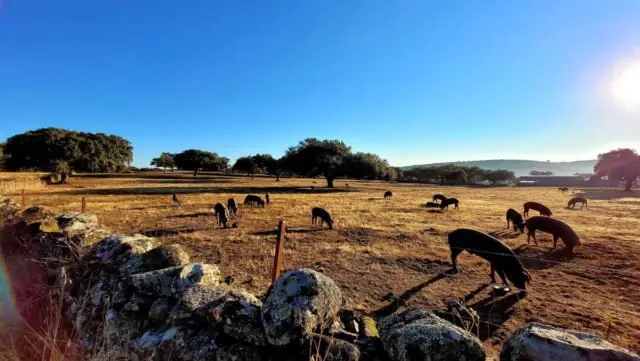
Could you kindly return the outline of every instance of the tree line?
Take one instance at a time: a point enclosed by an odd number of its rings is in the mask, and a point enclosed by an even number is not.
[[[462,184],[487,180],[491,182],[507,181],[515,178],[514,172],[506,170],[488,170],[480,168],[450,165],[412,169],[403,172],[400,168],[390,166],[386,160],[373,153],[355,152],[341,140],[322,140],[314,138],[308,138],[285,150],[283,157],[276,158],[268,154],[258,154],[241,157],[231,166],[228,158],[206,150],[189,149],[179,153],[164,153],[150,162],[152,166],[168,169],[190,170],[196,177],[200,171],[230,171],[242,172],[252,176],[259,173],[275,176],[277,180],[284,174],[325,178],[329,187],[333,187],[335,179],[342,177],[362,179],[378,179],[390,181],[398,179],[431,182]],[[79,132],[57,128],[43,128],[12,136],[4,143],[0,143],[0,161],[7,170],[32,170],[62,173],[64,178],[70,171],[87,172],[118,172],[128,170],[133,157],[133,147],[129,141],[119,136],[100,133]],[[640,156],[634,149],[622,148],[598,155],[598,161],[594,168],[594,180],[604,177],[625,182],[625,187],[628,191],[640,175]]]

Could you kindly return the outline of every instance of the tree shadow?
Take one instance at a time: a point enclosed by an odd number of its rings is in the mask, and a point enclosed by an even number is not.
[[[574,194],[575,197],[580,197],[585,198],[591,200],[614,200],[624,198],[640,198],[640,192],[636,190],[629,191],[625,191],[621,189],[610,188],[612,189],[583,189],[579,192]]]
[[[176,207],[170,204],[166,204],[168,205],[149,206],[138,207],[126,208],[120,209],[123,210],[141,210],[156,209],[168,208],[172,208]]]
[[[393,299],[389,304],[382,307],[376,310],[371,313],[372,317],[379,318],[387,316],[392,314],[398,310],[402,306],[406,305],[407,301],[424,288],[446,277],[446,274],[438,274],[430,279],[415,286],[407,290],[402,294],[398,297]]]
[[[193,233],[199,231],[200,229],[193,228],[189,227],[183,228],[163,228],[143,230],[139,230],[137,233],[141,234],[148,237],[161,237],[172,236],[189,233]]]
[[[317,188],[313,190],[305,187],[290,187],[165,187],[149,188],[145,187],[125,188],[106,188],[74,190],[55,192],[50,193],[52,194],[91,195],[160,195],[183,194],[209,194],[230,193],[253,194],[263,194],[267,192],[271,194],[320,194],[333,193],[358,192],[353,190],[341,188]]]
[[[542,249],[542,247],[529,244],[524,244],[512,249],[522,263],[527,269],[540,270],[551,268],[561,263],[569,261],[575,258],[575,254],[569,254],[565,248],[548,249],[546,250]]]
[[[191,218],[209,216],[213,216],[213,213],[211,212],[199,212],[197,213],[186,214],[172,215],[165,217],[168,218],[179,218],[177,219],[186,218]]]
[[[287,234],[300,234],[316,232],[322,232],[328,230],[327,228],[305,228],[307,229],[299,228],[287,228],[286,231]],[[260,231],[253,232],[250,234],[260,236],[276,235],[279,233],[277,229],[274,230]]]
[[[427,209],[427,212],[430,213],[438,213],[440,214],[445,212],[444,210],[438,209]]]

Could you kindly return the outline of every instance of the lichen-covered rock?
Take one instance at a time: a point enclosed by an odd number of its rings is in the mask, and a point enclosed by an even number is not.
[[[538,323],[531,323],[516,331],[504,344],[500,356],[500,361],[563,361],[567,360],[584,361],[640,361],[640,356],[612,344],[597,336],[572,330],[565,330]]]
[[[190,260],[189,254],[178,244],[172,244],[170,245],[162,245],[152,249],[142,255],[145,264],[153,270],[165,268],[169,267],[182,266],[189,264]]]
[[[219,349],[216,354],[216,361],[262,361],[263,357],[262,356],[259,348],[253,345],[242,343],[237,343],[228,347],[224,347]]]
[[[136,274],[131,277],[131,282],[133,286],[138,292],[159,297],[178,297],[190,288],[198,284],[215,286],[220,283],[220,273],[218,267],[214,265],[194,263],[179,267],[172,267],[154,271]]]
[[[153,239],[140,234],[130,235],[125,235],[115,234],[107,237],[90,247],[87,253],[105,263],[117,266],[124,264],[133,256],[140,255],[152,249],[156,246],[156,241]]]
[[[214,318],[220,319],[224,333],[238,340],[259,346],[263,346],[267,344],[266,335],[262,323],[261,314],[262,316],[262,304],[256,299],[249,301],[245,300],[249,297],[242,297],[245,299],[230,299],[233,295],[229,294],[226,301],[220,306],[213,310]]]
[[[482,361],[486,359],[486,355],[479,340],[468,332],[440,318],[431,312],[418,309],[411,309],[383,318],[379,324],[380,334],[384,348],[393,361],[420,361],[424,360],[437,361],[455,360]]]
[[[123,265],[119,267],[119,271],[123,274],[131,274],[142,273],[170,267],[183,266],[189,264],[190,258],[188,254],[184,251],[180,245],[161,245],[141,254],[130,257]]]
[[[332,323],[342,304],[342,294],[335,282],[325,275],[310,269],[301,269],[288,272],[279,278],[272,287],[263,306],[262,318],[263,326],[269,342],[274,345],[285,345],[306,340],[317,328],[328,328]]]
[[[149,309],[148,318],[150,322],[157,325],[161,325],[165,323],[169,316],[171,309],[171,304],[168,298],[161,297],[163,298],[159,298],[152,303]]]
[[[9,198],[5,198],[0,201],[0,223],[4,223],[15,218],[19,214],[20,208],[16,202]]]
[[[220,348],[217,341],[219,336],[214,330],[208,329],[195,330],[181,327],[172,327],[166,330],[160,329],[156,329],[148,331],[134,343],[134,350],[141,361],[195,361],[216,360],[216,351]]]
[[[95,214],[72,212],[68,212],[58,217],[58,222],[62,230],[67,234],[74,235],[87,232],[98,226],[98,220]]]
[[[57,221],[54,215],[54,212],[47,207],[43,206],[32,206],[22,211],[21,216],[24,223],[29,226],[36,229],[41,232],[48,233],[53,233],[61,231]]]

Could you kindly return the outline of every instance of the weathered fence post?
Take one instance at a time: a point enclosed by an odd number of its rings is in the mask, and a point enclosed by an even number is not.
[[[84,197],[82,197],[81,202],[81,213],[85,213],[86,211],[86,198]]]
[[[286,224],[284,220],[280,220],[278,227],[278,233],[275,247],[274,264],[272,274],[272,285],[279,278],[282,268],[283,250],[283,246],[284,240],[286,233]]]
[[[26,199],[26,190],[23,188],[21,193],[22,199],[21,198],[22,202],[22,206],[25,207],[26,207],[27,204]]]

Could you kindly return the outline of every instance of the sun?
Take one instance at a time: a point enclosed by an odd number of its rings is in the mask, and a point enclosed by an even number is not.
[[[611,85],[613,94],[616,100],[622,107],[635,112],[640,112],[640,61],[628,63],[621,67],[619,69],[616,73],[613,81]]]

